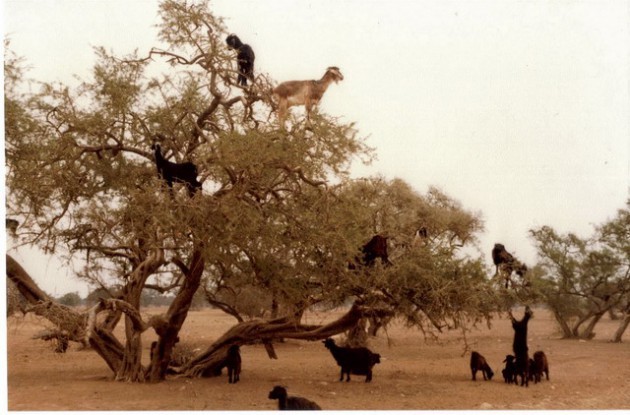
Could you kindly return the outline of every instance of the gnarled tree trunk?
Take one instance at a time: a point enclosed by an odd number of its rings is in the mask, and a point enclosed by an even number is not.
[[[171,304],[165,316],[161,316],[154,319],[152,323],[159,337],[157,342],[152,347],[151,364],[147,375],[150,382],[158,382],[165,379],[173,348],[179,340],[178,334],[186,318],[194,296],[200,285],[205,263],[200,248],[193,253],[190,266],[186,267],[183,263],[177,263],[185,276],[184,283],[173,302]]]
[[[18,262],[9,255],[6,255],[6,272],[7,276],[15,285],[18,290],[31,306],[27,310],[45,318],[55,325],[58,331],[66,334],[69,340],[82,343],[87,344],[85,337],[85,330],[87,319],[86,315],[77,312],[71,308],[61,304],[57,303],[42,290],[37,285],[34,281]]]
[[[614,342],[618,343],[622,341],[622,337],[624,333],[630,324],[630,313],[629,313],[625,315],[625,316],[618,327],[613,337],[612,342]]]
[[[377,310],[359,305],[355,303],[348,312],[337,320],[322,326],[302,324],[292,319],[282,318],[269,321],[257,320],[249,321],[235,325],[205,351],[177,371],[184,376],[193,377],[208,377],[218,375],[224,366],[228,348],[234,344],[250,344],[260,342],[264,343],[271,358],[275,354],[271,345],[272,340],[283,338],[287,338],[306,340],[320,340],[348,330],[356,326],[358,321],[364,317],[376,315],[386,316],[393,313],[388,310]]]

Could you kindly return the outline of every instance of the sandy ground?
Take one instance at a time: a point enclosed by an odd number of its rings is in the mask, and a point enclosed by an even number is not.
[[[501,375],[503,357],[511,352],[512,328],[506,316],[495,319],[489,329],[485,326],[467,335],[468,344],[485,356],[496,374],[492,381],[472,381],[469,366],[470,353],[465,353],[461,333],[446,333],[436,340],[424,338],[421,332],[397,323],[370,341],[369,347],[382,355],[382,364],[375,366],[373,383],[365,383],[363,376],[355,376],[350,383],[338,382],[339,370],[329,352],[321,342],[289,341],[275,345],[279,360],[270,360],[261,345],[242,347],[243,369],[240,383],[229,385],[226,376],[201,379],[171,379],[159,384],[133,384],[112,381],[112,372],[94,352],[82,350],[74,342],[65,354],[54,354],[51,343],[30,338],[46,326],[46,322],[34,316],[8,318],[8,406],[9,410],[265,410],[277,409],[276,402],[266,397],[275,384],[287,385],[290,394],[306,397],[317,402],[323,409],[339,410],[532,409],[630,409],[630,334],[626,333],[624,344],[608,343],[618,323],[606,319],[598,325],[596,339],[586,342],[560,339],[552,318],[543,310],[536,310],[529,326],[529,351],[544,350],[550,360],[550,380],[531,385],[527,388],[504,384]],[[236,321],[215,310],[192,311],[180,336],[182,344],[204,348]],[[324,322],[339,316],[340,312],[308,315],[308,323]],[[148,362],[148,346],[154,338],[147,334],[143,341],[147,350],[143,359]],[[150,310],[146,315],[157,314],[160,310]]]

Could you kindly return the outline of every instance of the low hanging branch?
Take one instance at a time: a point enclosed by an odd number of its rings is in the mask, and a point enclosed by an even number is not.
[[[271,342],[275,339],[287,338],[313,341],[323,339],[346,331],[354,327],[361,318],[377,316],[393,316],[392,310],[368,308],[355,303],[348,312],[337,320],[322,326],[301,324],[291,319],[283,318],[270,321],[255,320],[237,324],[229,330],[203,353],[178,370],[179,375],[190,377],[207,377],[217,375],[224,366],[228,348],[234,344],[251,344],[263,341],[270,357],[274,359],[275,353]]]
[[[57,303],[42,290],[38,286],[26,271],[22,267],[18,262],[9,255],[6,255],[6,276],[14,283],[18,290],[31,306],[25,311],[34,313],[45,318],[55,325],[58,331],[66,333],[69,340],[86,344],[85,339],[86,316],[64,305]]]

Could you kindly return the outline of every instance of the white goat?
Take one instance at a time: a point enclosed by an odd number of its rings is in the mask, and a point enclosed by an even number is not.
[[[282,125],[286,118],[289,106],[305,105],[307,119],[309,119],[311,110],[313,106],[318,104],[328,87],[333,81],[336,83],[344,79],[338,67],[328,67],[323,77],[319,80],[293,81],[287,81],[280,84],[273,90],[273,94],[274,100],[278,102],[278,117]]]

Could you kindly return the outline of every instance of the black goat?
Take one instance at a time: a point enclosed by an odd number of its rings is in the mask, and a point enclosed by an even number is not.
[[[155,160],[159,177],[166,181],[170,191],[172,192],[173,182],[177,182],[185,184],[191,197],[201,188],[202,184],[197,181],[197,168],[192,162],[178,163],[173,163],[165,159],[161,152],[160,144],[153,144],[151,147],[154,151]]]
[[[228,374],[228,383],[236,383],[240,380],[240,376],[242,360],[240,354],[240,350],[239,345],[231,345],[228,350],[227,354],[226,363]]]
[[[541,381],[542,375],[544,373],[548,381],[549,379],[549,370],[548,359],[543,351],[536,351],[533,356],[533,366],[532,370],[534,377],[534,382],[537,383]]]
[[[513,349],[515,356],[515,364],[516,368],[515,377],[515,381],[517,376],[521,376],[521,386],[528,386],[529,374],[529,361],[527,341],[527,328],[529,319],[532,317],[533,313],[528,305],[525,310],[524,317],[519,321],[514,318],[511,312],[509,313],[514,331]]]
[[[495,276],[501,274],[504,279],[505,277],[505,288],[507,289],[511,280],[510,278],[513,272],[523,279],[528,269],[526,265],[517,260],[513,255],[506,251],[504,244],[496,243],[492,250],[492,258],[496,268]]]
[[[482,355],[475,351],[471,352],[470,366],[472,374],[472,380],[476,382],[476,375],[477,371],[482,371],[483,376],[484,380],[491,380],[494,374],[494,373],[488,364],[486,360]]]
[[[533,359],[529,357],[528,362],[528,381],[534,381],[535,379],[534,373],[535,367],[535,363]]]
[[[357,255],[354,260],[355,263],[350,263],[348,267],[350,269],[356,269],[355,264],[371,267],[374,266],[376,258],[380,258],[384,266],[394,265],[388,260],[387,243],[387,238],[380,235],[375,235],[365,244],[361,248],[362,255],[360,259]]]
[[[7,231],[11,233],[11,235],[15,236],[16,234],[19,223],[17,220],[9,218],[5,218],[5,226]]]
[[[384,265],[392,265],[388,258],[387,245],[387,238],[380,235],[375,235],[362,247],[363,259],[363,263],[367,266],[373,266],[376,258],[380,258]]]
[[[504,377],[504,382],[509,384],[516,383],[515,379],[516,373],[515,356],[511,355],[506,355],[506,359],[502,362],[506,363],[505,367],[502,371],[503,379]]]
[[[287,392],[285,387],[279,386],[275,386],[270,392],[268,396],[269,399],[278,399],[278,410],[321,410],[320,406],[314,402],[305,398],[296,396],[288,396]]]
[[[372,381],[372,370],[374,365],[380,362],[380,354],[374,353],[364,347],[353,348],[347,347],[341,347],[336,345],[333,339],[329,338],[323,341],[326,348],[330,350],[335,360],[341,368],[340,382],[346,374],[346,381],[349,382],[351,373],[357,375],[366,375],[365,383]]]
[[[232,49],[238,51],[237,58],[239,73],[237,79],[237,85],[247,86],[247,78],[254,82],[254,75],[253,75],[255,55],[253,49],[247,44],[243,44],[236,34],[230,34],[226,39],[226,44]]]

